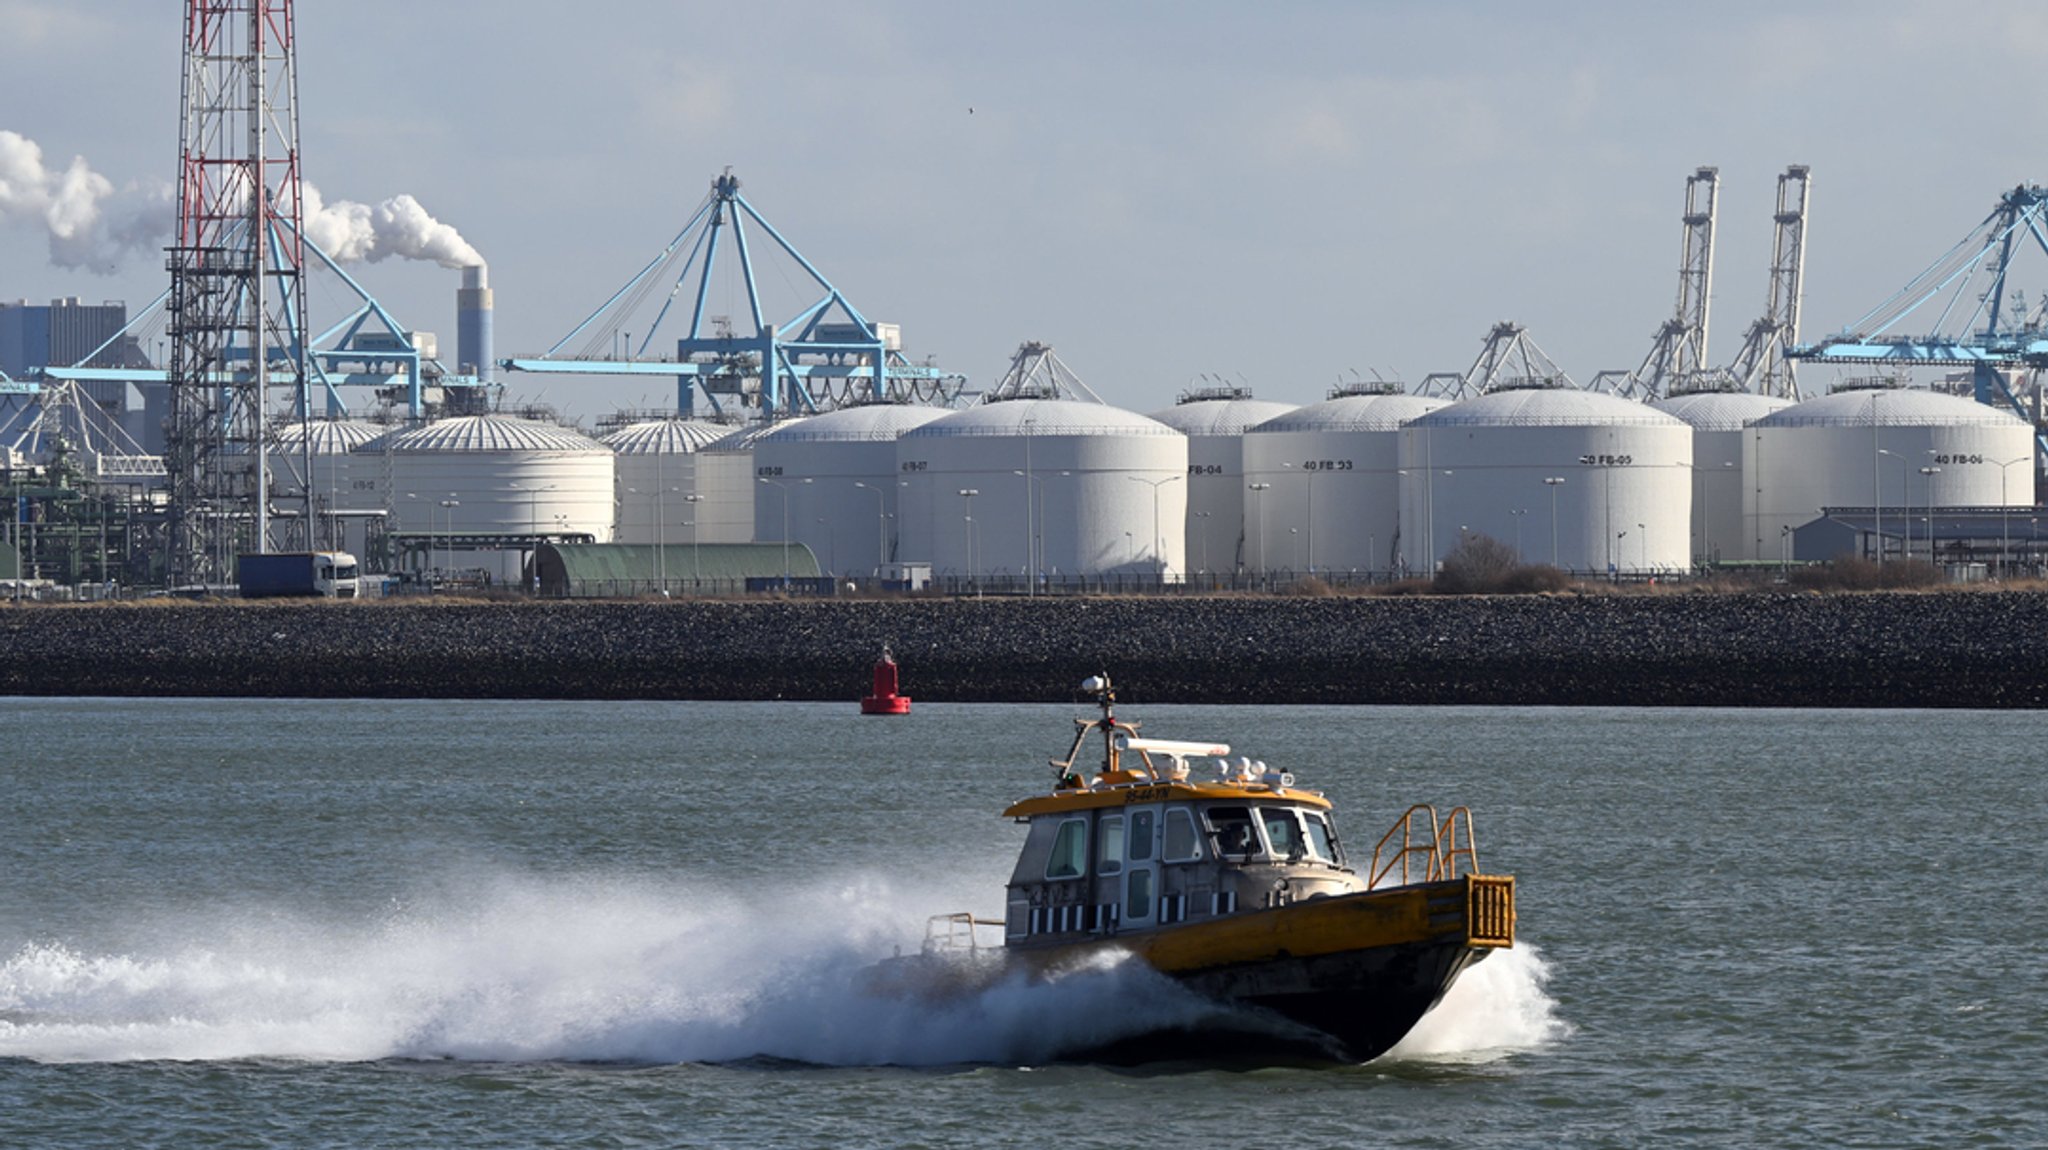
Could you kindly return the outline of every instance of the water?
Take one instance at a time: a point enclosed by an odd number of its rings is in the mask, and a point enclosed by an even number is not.
[[[0,700],[0,1146],[1012,1146],[1034,1143],[1337,1146],[2021,1146],[2048,1143],[2048,1109],[2032,1084],[2048,1055],[2037,931],[2047,922],[2044,784],[2033,757],[2048,721],[2032,713],[1125,707],[1157,736],[1221,737],[1332,794],[1354,846],[1367,844],[1411,801],[1472,807],[1484,867],[1518,875],[1522,945],[1479,966],[1401,1050],[1365,1067],[1181,1064],[1122,1070],[1047,1062],[1060,1040],[1109,1037],[1196,1009],[1173,984],[1111,962],[1048,985],[1008,984],[942,1007],[864,994],[857,970],[919,937],[929,913],[997,910],[1019,831],[994,812],[1049,783],[1073,707],[923,706],[906,720],[861,719],[849,705],[787,704]]]

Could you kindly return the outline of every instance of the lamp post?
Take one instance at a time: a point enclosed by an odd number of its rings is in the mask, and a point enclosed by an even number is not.
[[[1792,525],[1781,525],[1781,571],[1780,582],[1787,582],[1789,569],[1789,539],[1792,532]]]
[[[1647,534],[1646,525],[1642,523],[1636,523],[1639,540],[1639,571],[1648,571],[1647,556]]]
[[[1163,559],[1163,543],[1159,534],[1159,498],[1161,489],[1165,484],[1182,480],[1184,475],[1174,474],[1158,480],[1153,480],[1134,475],[1126,476],[1130,480],[1148,484],[1152,489],[1153,498],[1151,554],[1153,559],[1158,568],[1158,573],[1163,583],[1166,569]]]
[[[1545,477],[1543,483],[1549,488],[1550,499],[1551,566],[1555,569],[1558,565],[1558,544],[1557,497],[1558,487],[1566,482],[1565,477]]]
[[[1197,511],[1192,514],[1199,522],[1201,548],[1200,571],[1206,575],[1208,566],[1208,550],[1207,546],[1208,530],[1208,521],[1211,517],[1211,513],[1207,511]]]
[[[1261,578],[1265,578],[1267,570],[1266,547],[1266,523],[1263,511],[1263,493],[1271,488],[1271,483],[1255,482],[1248,485],[1248,489],[1254,494],[1254,505],[1259,523],[1259,567]]]
[[[878,551],[876,575],[879,579],[882,565],[887,562],[886,501],[885,493],[880,488],[869,485],[863,481],[855,480],[853,486],[868,490],[877,496]]]
[[[1932,519],[1932,477],[1943,470],[1937,466],[1924,466],[1918,469],[1923,478],[1923,493],[1927,511],[1926,521],[1927,527],[1928,563],[1933,566],[1936,557],[1935,553],[1934,526]]]
[[[451,498],[439,501],[439,505],[443,508],[447,518],[447,564],[451,572],[453,565],[453,527],[452,520],[454,508],[460,506],[460,500],[453,498],[454,493],[450,492]],[[431,519],[430,521],[430,551],[431,549]]]
[[[1301,469],[1307,485],[1306,519],[1307,529],[1307,573],[1312,576],[1315,570],[1314,557],[1314,526],[1315,522],[1314,503],[1314,484],[1317,472],[1310,463],[1305,462]],[[1291,470],[1294,468],[1294,463],[1282,462],[1282,468]]]
[[[1509,513],[1514,517],[1515,541],[1515,550],[1518,563],[1523,562],[1522,529],[1523,518],[1527,513],[1527,509],[1511,509]]]
[[[977,598],[981,598],[981,589],[978,582],[977,531],[972,513],[973,500],[979,493],[978,488],[959,489],[959,495],[963,498],[965,505],[965,523],[968,532],[969,552],[969,574],[970,582],[975,588]]]
[[[693,507],[691,518],[684,524],[690,528],[691,533],[693,590],[697,588],[701,581],[701,571],[699,562],[697,516],[694,505],[702,501],[705,496],[695,493],[684,495],[685,502]]]
[[[1013,474],[1021,476],[1026,479],[1027,596],[1035,595],[1039,569],[1042,563],[1042,524],[1044,504],[1043,476],[1036,475],[1028,469],[1028,442],[1027,438],[1027,470],[1013,470]],[[1034,489],[1036,493],[1036,521],[1033,517],[1034,502],[1033,495]]]
[[[790,578],[789,551],[789,488],[788,483],[765,477],[757,477],[757,482],[774,486],[782,491],[782,530],[781,535],[783,567],[783,585],[786,591]]]
[[[1999,560],[1999,577],[2002,579],[2006,569],[2010,547],[2009,514],[2010,506],[2007,480],[2010,466],[2019,463],[2032,461],[2034,457],[2031,454],[2003,462],[1996,462],[2001,469],[2001,550]]]

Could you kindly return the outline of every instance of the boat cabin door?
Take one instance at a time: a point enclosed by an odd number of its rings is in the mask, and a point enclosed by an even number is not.
[[[1152,807],[1126,808],[1126,835],[1127,858],[1124,865],[1124,897],[1120,918],[1125,926],[1141,927],[1154,925],[1159,901],[1159,809]]]

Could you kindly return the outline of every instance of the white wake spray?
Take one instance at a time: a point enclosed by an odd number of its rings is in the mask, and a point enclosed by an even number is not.
[[[0,224],[41,228],[47,234],[51,261],[58,266],[108,274],[136,255],[159,261],[175,229],[177,208],[173,185],[163,180],[136,181],[119,187],[77,156],[61,169],[49,166],[38,143],[12,131],[0,130]],[[327,203],[316,186],[307,180],[300,185],[306,237],[341,263],[376,262],[392,257],[436,263],[451,269],[484,264],[484,258],[454,227],[435,218],[410,194],[399,194],[370,205],[344,200]]]
[[[391,911],[379,922],[330,922],[267,908],[245,908],[132,927],[132,944],[95,953],[48,941],[22,945],[0,960],[0,1056],[55,1061],[446,1058],[489,1061],[726,1061],[761,1056],[835,1065],[1025,1064],[1212,1016],[1214,1007],[1139,964],[1108,955],[1048,980],[1009,974],[957,995],[906,995],[878,985],[870,966],[900,944],[914,950],[933,895],[905,896],[872,879],[756,900],[612,878],[473,881]],[[1527,1046],[1532,1033],[1516,1021],[1484,1023],[1489,1008],[1446,1003],[1471,1029],[1439,1032],[1429,1051]],[[1540,994],[1511,962],[1500,973],[1525,981],[1508,996]],[[1471,974],[1453,997],[1477,1000],[1501,989],[1466,994]]]

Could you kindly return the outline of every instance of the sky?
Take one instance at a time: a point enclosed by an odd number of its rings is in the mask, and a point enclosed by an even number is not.
[[[901,324],[907,352],[993,385],[1021,341],[1044,341],[1108,403],[1153,412],[1208,376],[1300,404],[1357,375],[1406,379],[1469,367],[1491,325],[1513,319],[1577,379],[1639,363],[1676,302],[1685,178],[1703,164],[1721,169],[1710,360],[1725,363],[1765,304],[1776,178],[1788,163],[1812,167],[1803,335],[1845,327],[1970,232],[2011,185],[2048,179],[2032,80],[2048,48],[2048,6],[2016,0],[1724,3],[1064,2],[1006,5],[900,2],[602,0],[571,6],[512,0],[315,0],[297,5],[302,168],[327,201],[375,210],[406,198],[489,260],[499,356],[537,353],[563,337],[671,240],[728,166],[755,207],[870,318]],[[102,230],[147,229],[177,161],[182,5],[163,0],[0,0],[0,131],[35,145],[49,179],[104,180]],[[124,299],[137,308],[166,287],[160,245],[131,235],[71,267],[53,260],[50,218],[6,172],[0,135],[0,299]],[[351,269],[407,325],[439,333],[452,359],[457,274],[428,257],[368,260]],[[525,374],[506,376],[506,404],[547,403],[575,416],[674,403],[671,386]]]

